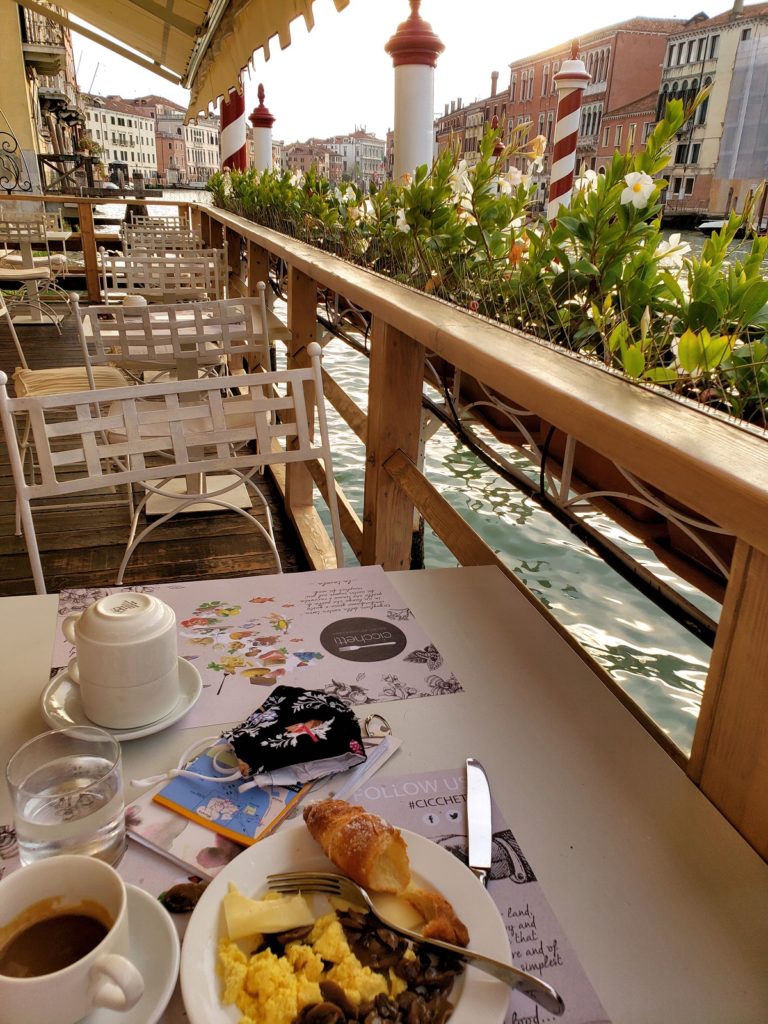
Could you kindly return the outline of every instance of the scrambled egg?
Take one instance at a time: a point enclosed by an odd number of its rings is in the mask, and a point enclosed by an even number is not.
[[[408,986],[390,970],[386,976],[363,966],[351,950],[335,913],[331,912],[317,919],[305,943],[297,942],[287,945],[284,957],[278,957],[268,949],[248,957],[234,940],[222,939],[219,946],[219,969],[223,982],[222,1001],[226,1004],[235,1004],[241,1013],[240,1024],[290,1024],[305,1005],[322,1001],[319,979],[334,981],[343,988],[351,1002],[357,1005],[383,992],[395,997]],[[333,965],[326,970],[327,962]]]

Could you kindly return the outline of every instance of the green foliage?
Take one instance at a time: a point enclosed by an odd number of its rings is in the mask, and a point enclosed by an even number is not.
[[[700,257],[691,256],[677,235],[665,240],[661,230],[663,175],[678,133],[704,96],[703,92],[687,110],[680,101],[671,100],[640,154],[616,153],[602,174],[585,171],[576,179],[569,206],[561,206],[553,223],[534,213],[536,188],[531,179],[532,164],[540,159],[544,140],[522,141],[521,125],[511,131],[512,143],[502,148],[499,130],[487,130],[471,167],[450,148],[400,182],[388,182],[366,195],[351,182],[334,186],[313,170],[302,177],[279,171],[215,173],[208,184],[214,204],[469,309],[577,351],[627,375],[765,425],[768,394],[768,281],[765,276],[768,237],[753,237],[746,254],[734,259],[734,239],[751,222],[754,206],[735,216],[705,242]]]

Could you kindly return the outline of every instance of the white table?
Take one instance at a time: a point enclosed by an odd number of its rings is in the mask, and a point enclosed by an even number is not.
[[[463,684],[465,692],[447,697],[400,701],[379,705],[404,745],[384,769],[385,775],[461,765],[466,755],[480,756],[489,773],[496,801],[523,848],[613,1024],[764,1024],[768,1018],[768,868],[516,589],[493,567],[391,573],[391,579]],[[36,701],[48,677],[57,598],[49,596],[0,599],[0,641],[3,650],[1,751],[4,761],[21,741],[43,728]],[[200,730],[175,729],[124,745],[125,777],[158,772],[185,749]],[[7,793],[1,792],[0,811],[7,812]]]

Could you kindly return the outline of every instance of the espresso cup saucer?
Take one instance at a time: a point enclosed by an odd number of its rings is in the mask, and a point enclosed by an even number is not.
[[[177,980],[180,955],[180,944],[176,928],[169,914],[157,900],[140,888],[126,883],[128,913],[130,925],[131,945],[129,956],[144,978],[144,994],[130,1011],[119,1012],[102,1008],[93,1009],[80,1024],[156,1024],[171,999]]]
[[[44,689],[41,695],[41,710],[43,719],[51,728],[58,729],[74,725],[94,725],[86,715],[82,706],[79,686],[70,677],[65,668],[56,675]],[[120,742],[144,737],[165,729],[179,721],[196,703],[202,692],[202,679],[195,665],[179,656],[179,678],[180,692],[178,700],[173,709],[163,717],[145,725],[121,729],[99,726]]]

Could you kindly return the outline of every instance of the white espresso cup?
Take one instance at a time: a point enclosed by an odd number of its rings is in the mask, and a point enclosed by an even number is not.
[[[123,729],[147,725],[167,715],[177,703],[179,694],[178,651],[175,613],[167,604],[150,594],[121,591],[99,599],[82,612],[67,617],[62,624],[63,635],[76,647],[76,656],[69,664],[68,675],[80,688],[83,710],[90,721],[108,728]]]
[[[127,956],[130,951],[126,888],[116,871],[100,860],[83,855],[63,855],[42,860],[11,872],[0,884],[0,1024],[74,1024],[99,1006],[120,1013],[132,1009],[144,993],[144,982],[140,972]],[[65,955],[54,938],[64,932],[77,936]]]

